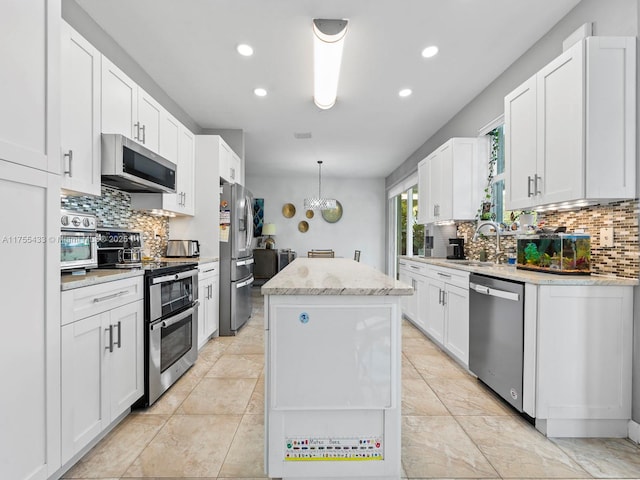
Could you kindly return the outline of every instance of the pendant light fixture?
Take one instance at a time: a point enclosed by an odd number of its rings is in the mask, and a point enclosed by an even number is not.
[[[335,199],[329,198],[323,198],[321,192],[321,173],[322,161],[318,160],[317,162],[319,167],[318,193],[318,197],[313,197],[305,198],[304,203],[304,208],[307,210],[326,210],[336,208],[337,204]]]
[[[338,20],[328,19],[313,19],[314,45],[314,102],[319,109],[329,109],[335,104],[339,79],[342,56],[348,21],[343,19]]]

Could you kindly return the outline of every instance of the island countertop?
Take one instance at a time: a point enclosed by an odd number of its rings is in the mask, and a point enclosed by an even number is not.
[[[265,295],[369,295],[373,296],[404,295],[413,295],[413,290],[411,286],[394,279],[371,267],[351,259],[331,258],[298,258],[262,286],[260,291]]]

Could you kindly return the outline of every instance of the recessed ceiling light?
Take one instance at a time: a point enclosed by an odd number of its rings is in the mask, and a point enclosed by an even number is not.
[[[425,58],[430,58],[434,56],[438,53],[438,47],[436,46],[430,46],[425,48],[422,52],[422,56]]]
[[[408,88],[404,88],[406,89],[401,89],[398,93],[399,96],[402,97],[407,97],[411,95],[412,94],[412,90]]]
[[[267,95],[267,93],[266,89],[262,88],[257,88],[255,89],[254,90],[254,94],[259,97],[263,97]]]
[[[250,56],[254,53],[253,49],[250,45],[246,44],[239,44],[236,49],[239,54],[243,56]]]

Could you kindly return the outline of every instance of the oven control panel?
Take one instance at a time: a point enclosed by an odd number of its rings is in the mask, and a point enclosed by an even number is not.
[[[64,230],[70,230],[91,231],[96,230],[96,217],[90,214],[67,211],[61,211],[61,225]]]

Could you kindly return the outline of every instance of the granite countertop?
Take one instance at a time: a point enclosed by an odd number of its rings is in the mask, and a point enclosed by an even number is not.
[[[88,286],[144,275],[143,269],[95,269],[88,271],[83,275],[75,275],[68,273],[61,274],[61,291],[65,291]]]
[[[573,285],[596,286],[639,286],[638,280],[618,277],[592,274],[593,275],[567,275],[537,272],[519,269],[505,264],[496,264],[492,262],[483,262],[463,260],[450,260],[445,258],[400,256],[399,258],[431,265],[457,269],[478,274],[482,274],[504,279],[539,285]]]
[[[262,286],[260,291],[266,295],[365,295],[378,296],[401,295],[413,295],[413,287],[394,279],[369,266],[350,259],[336,258],[298,258]]]
[[[200,265],[217,261],[219,261],[219,257],[161,257],[159,260],[169,262],[192,262],[196,263]]]

